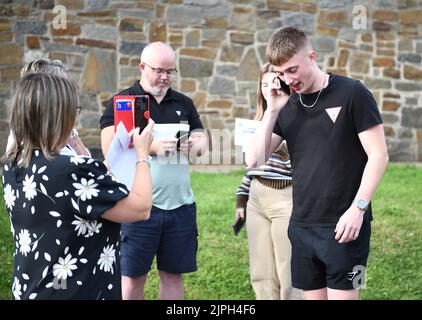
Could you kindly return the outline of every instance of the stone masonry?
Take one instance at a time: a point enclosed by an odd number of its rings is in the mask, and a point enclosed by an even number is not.
[[[256,84],[260,66],[265,62],[265,44],[276,28],[287,25],[302,28],[311,38],[318,53],[318,62],[323,70],[349,76],[363,81],[373,93],[382,113],[391,161],[422,161],[422,2],[414,0],[330,1],[295,0],[291,1],[267,0],[14,0],[0,0],[0,154],[4,152],[9,126],[9,107],[21,67],[29,60],[42,57],[62,60],[69,68],[70,78],[78,84],[83,113],[78,125],[81,137],[96,156],[100,156],[99,118],[107,100],[121,89],[130,85],[139,77],[140,54],[144,46],[151,41],[165,41],[176,51],[178,74],[173,86],[193,98],[207,129],[226,129],[230,134],[233,130],[235,117],[250,118],[255,112]],[[57,22],[62,27],[65,18],[66,28],[57,28]]]

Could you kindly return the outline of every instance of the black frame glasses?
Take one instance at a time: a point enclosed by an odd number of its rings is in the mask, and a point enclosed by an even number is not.
[[[160,76],[164,75],[165,74],[168,76],[173,78],[176,77],[177,73],[177,69],[170,69],[156,68],[151,66],[144,62],[140,62],[143,64],[147,66],[156,74]]]

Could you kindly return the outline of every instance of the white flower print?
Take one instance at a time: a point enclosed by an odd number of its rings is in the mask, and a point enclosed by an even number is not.
[[[81,164],[84,163],[85,163],[85,159],[81,156],[75,155],[77,156],[72,156],[70,159],[71,162],[77,165],[81,163]]]
[[[82,178],[80,183],[73,183],[73,186],[77,189],[75,192],[75,196],[80,197],[81,200],[84,201],[87,199],[91,199],[93,197],[97,197],[98,195],[99,190],[94,188],[98,186],[98,184],[96,184],[94,179],[91,179],[87,181],[87,179],[83,178]]]
[[[93,222],[92,220],[88,227],[89,232],[87,236],[86,234],[86,237],[92,236],[96,233],[99,233],[100,231],[101,226],[102,228],[102,223],[98,223],[98,221],[94,220]]]
[[[19,234],[18,236],[19,238],[19,249],[22,254],[26,257],[27,255],[31,250],[30,243],[31,245],[31,238],[29,233],[27,229],[22,229]]]
[[[23,182],[23,189],[22,189],[25,193],[25,199],[26,197],[29,201],[37,195],[36,187],[36,183],[32,180],[34,180],[34,176],[29,177],[26,174],[25,179]]]
[[[7,184],[5,188],[4,189],[4,198],[7,206],[9,210],[13,210],[12,209],[15,204],[16,196],[15,197],[15,192],[12,188],[10,184]]]
[[[71,277],[73,275],[72,270],[73,270],[77,269],[76,262],[77,262],[77,258],[72,258],[71,254],[70,253],[64,258],[60,257],[58,261],[58,263],[54,264],[53,269],[53,275],[59,279],[67,279],[67,277]]]
[[[78,231],[77,236],[81,235],[85,235],[90,227],[89,221],[82,218],[78,216],[74,215],[74,217],[77,219],[72,222],[72,225],[75,225],[75,231]]]
[[[12,286],[12,290],[13,294],[15,300],[21,300],[22,290],[21,292],[22,287],[20,283],[18,278],[16,277],[14,277],[14,281]]]
[[[100,270],[104,270],[105,272],[109,272],[114,273],[113,268],[113,264],[115,261],[115,252],[114,245],[109,245],[105,247],[104,247],[99,259],[97,263],[100,267]]]

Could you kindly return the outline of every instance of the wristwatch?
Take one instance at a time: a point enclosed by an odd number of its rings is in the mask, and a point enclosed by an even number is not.
[[[369,203],[366,200],[362,199],[356,199],[355,198],[354,203],[357,207],[359,209],[363,211],[366,211],[368,207]]]

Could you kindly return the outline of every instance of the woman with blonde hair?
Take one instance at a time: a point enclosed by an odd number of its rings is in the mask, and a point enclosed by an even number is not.
[[[251,283],[256,295],[256,299],[278,300],[293,299],[302,299],[302,292],[291,287],[291,273],[290,269],[291,247],[287,234],[287,230],[292,208],[292,193],[291,166],[287,146],[284,142],[270,157],[266,164],[256,168],[248,169],[237,191],[236,218],[246,219],[246,225],[249,248],[249,259]],[[254,120],[260,121],[267,107],[267,98],[271,83],[276,76],[273,72],[271,65],[267,63],[261,68],[257,91],[257,108]]]
[[[111,177],[102,163],[91,158],[59,154],[70,134],[76,118],[78,98],[74,85],[63,77],[44,73],[28,73],[18,83],[12,106],[11,125],[14,141],[6,157],[2,178],[5,204],[10,217],[14,245],[14,270],[12,290],[14,299],[121,299],[119,248],[120,223],[148,219],[152,203],[152,189],[148,159],[148,155],[152,139],[152,121],[141,134],[135,128],[131,133],[137,155],[136,172],[131,191]]]

